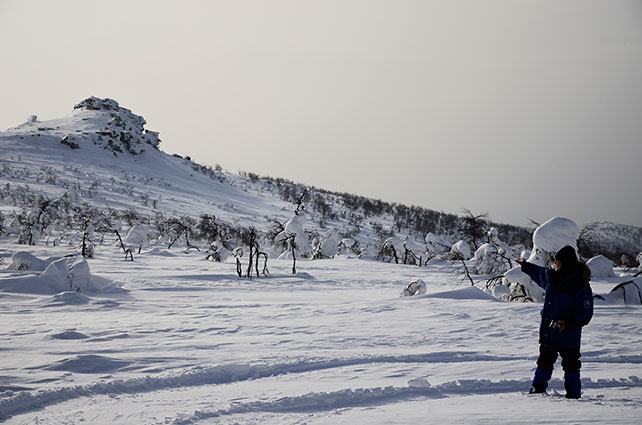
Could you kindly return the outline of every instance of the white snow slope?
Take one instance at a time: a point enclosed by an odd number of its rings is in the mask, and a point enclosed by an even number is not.
[[[276,196],[261,196],[260,189],[247,185],[247,179],[231,174],[211,171],[211,175],[198,170],[198,165],[186,159],[169,155],[142,141],[136,147],[137,155],[108,149],[97,143],[96,138],[108,139],[104,128],[113,130],[109,124],[113,110],[109,109],[98,110],[77,108],[67,117],[55,120],[29,122],[0,133],[0,186],[9,183],[12,190],[27,186],[33,193],[55,199],[67,193],[81,201],[103,209],[108,207],[119,210],[134,209],[141,214],[150,216],[158,212],[177,217],[187,214],[197,219],[201,214],[214,214],[227,222],[263,227],[266,216],[286,220],[292,215],[292,204],[281,200]],[[120,107],[118,111],[126,127],[143,119]],[[79,146],[76,150],[60,142],[67,137]],[[3,209],[12,210],[8,204]]]

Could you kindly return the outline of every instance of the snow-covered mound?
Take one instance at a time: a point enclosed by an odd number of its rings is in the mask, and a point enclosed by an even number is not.
[[[453,290],[426,295],[431,298],[440,298],[458,300],[484,300],[497,301],[496,298],[477,288],[472,286],[462,288]]]
[[[0,292],[6,292],[32,294],[59,294],[50,300],[55,303],[72,304],[82,304],[88,301],[81,297],[73,294],[80,293],[94,293],[110,285],[110,281],[91,274],[87,261],[82,257],[64,257],[52,262],[47,266],[43,272],[36,276],[31,275],[6,278],[0,278]]]
[[[83,305],[87,304],[92,300],[86,296],[75,291],[65,291],[56,294],[46,300],[45,301],[46,305],[51,306],[79,305]]]
[[[13,254],[11,258],[12,261],[8,268],[8,269],[12,270],[21,271],[31,270],[36,271],[44,271],[47,266],[56,259],[41,260],[36,257],[32,254],[26,251],[18,251]]]
[[[508,283],[518,283],[524,285],[531,283],[531,279],[528,275],[521,271],[521,267],[517,266],[509,270],[504,274],[504,277]]]
[[[591,258],[587,263],[588,267],[590,268],[592,277],[595,278],[616,277],[613,268],[613,263],[607,258],[601,255]]]

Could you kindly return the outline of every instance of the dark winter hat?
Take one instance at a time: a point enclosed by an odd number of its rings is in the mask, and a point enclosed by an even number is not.
[[[566,246],[557,251],[554,257],[557,261],[558,260],[563,264],[571,264],[577,261],[577,256],[574,248],[570,246]]]

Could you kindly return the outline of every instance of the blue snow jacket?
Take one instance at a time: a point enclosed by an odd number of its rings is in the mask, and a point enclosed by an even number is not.
[[[593,312],[593,296],[589,282],[590,278],[590,271],[584,263],[578,262],[565,270],[557,271],[526,262],[522,264],[522,271],[529,275],[533,281],[545,290],[544,304],[541,313],[540,336],[539,342],[543,345],[566,349],[580,347],[581,339],[581,328],[590,322]],[[566,323],[566,329],[561,333],[550,324],[563,319]]]

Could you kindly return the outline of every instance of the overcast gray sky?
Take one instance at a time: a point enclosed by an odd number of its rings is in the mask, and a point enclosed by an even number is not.
[[[581,223],[603,219],[642,227],[642,1],[615,0],[537,1],[503,0],[469,1],[346,0],[182,1],[66,1],[0,0],[0,131],[23,122],[33,113],[46,120],[67,115],[76,103],[89,96],[109,97],[147,119],[147,128],[160,132],[163,151],[191,156],[197,162],[294,180],[319,187],[456,213],[465,207],[475,212],[488,212],[492,220],[523,225],[529,217],[541,222],[559,214]]]

